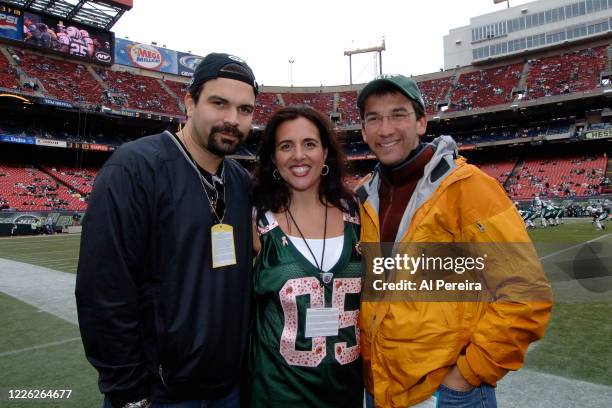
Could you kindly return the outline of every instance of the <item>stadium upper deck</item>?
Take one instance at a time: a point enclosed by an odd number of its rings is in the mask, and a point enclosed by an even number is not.
[[[415,77],[423,92],[429,117],[454,117],[481,109],[502,110],[533,101],[544,103],[552,97],[561,96],[579,98],[603,93],[605,89],[612,89],[609,79],[612,73],[605,69],[610,66],[612,51],[609,38],[569,49],[562,49],[490,66],[469,66],[448,71]],[[172,75],[129,68],[117,65],[107,69],[84,62],[76,62],[13,47],[0,46],[0,87],[11,91],[52,98],[99,111],[105,108],[131,109],[180,117],[183,109],[182,99],[186,78]],[[354,103],[362,85],[346,86],[311,88],[263,87],[257,102],[254,124],[263,125],[274,111],[282,106],[293,104],[308,104],[329,115],[339,127],[354,128],[359,125],[359,114]]]

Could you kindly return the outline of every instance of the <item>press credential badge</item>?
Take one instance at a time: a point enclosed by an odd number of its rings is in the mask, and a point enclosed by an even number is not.
[[[223,224],[216,224],[211,227],[212,257],[212,267],[216,268],[225,266],[236,265],[236,254],[235,249],[233,228],[231,225]]]

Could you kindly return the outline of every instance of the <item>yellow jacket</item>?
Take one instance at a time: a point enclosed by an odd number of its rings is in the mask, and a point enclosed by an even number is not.
[[[361,344],[366,388],[373,395],[377,407],[407,407],[429,398],[439,386],[449,369],[456,364],[466,380],[475,387],[484,382],[494,386],[508,371],[520,369],[529,344],[543,336],[552,308],[552,296],[550,287],[520,216],[499,183],[457,155],[456,146],[451,137],[443,136],[433,142],[435,154],[427,165],[403,216],[396,241],[404,243],[428,242],[469,243],[522,243],[528,250],[513,255],[499,271],[485,271],[489,275],[496,274],[494,288],[495,302],[466,302],[362,301],[360,315]],[[376,172],[371,180],[357,191],[361,201],[361,241],[363,245],[380,242],[378,213],[380,177]],[[529,299],[516,299],[502,295],[514,285],[521,286],[539,294]]]

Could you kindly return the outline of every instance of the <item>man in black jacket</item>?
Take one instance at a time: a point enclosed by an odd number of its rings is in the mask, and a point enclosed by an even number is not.
[[[99,373],[99,388],[105,395],[104,407],[154,407],[161,403],[171,407],[238,407],[240,397],[239,384],[247,340],[252,249],[250,186],[250,176],[239,164],[223,156],[233,153],[246,138],[250,130],[257,91],[254,75],[246,63],[235,56],[214,53],[206,56],[197,68],[184,99],[188,119],[184,128],[176,134],[166,132],[127,143],[117,150],[98,173],[84,220],[76,288],[79,323],[87,358]]]

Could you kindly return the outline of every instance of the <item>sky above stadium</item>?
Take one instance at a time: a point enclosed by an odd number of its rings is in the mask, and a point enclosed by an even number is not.
[[[186,0],[135,0],[133,9],[125,14],[113,28],[116,36],[148,44],[155,42],[170,49],[202,55],[212,52],[227,52],[245,59],[253,69],[260,85],[290,86],[293,65],[293,86],[343,85],[349,83],[349,60],[343,53],[347,50],[380,45],[384,36],[387,49],[382,54],[383,74],[397,73],[419,75],[437,71],[443,67],[443,38],[450,29],[468,25],[471,17],[489,13],[507,8],[506,2],[494,5],[493,0],[428,0],[424,1],[382,0],[371,1],[355,0],[305,0],[301,1],[263,0],[204,1]],[[353,83],[367,82],[379,71],[374,53],[353,56]],[[523,4],[530,0],[510,0],[511,7]]]

